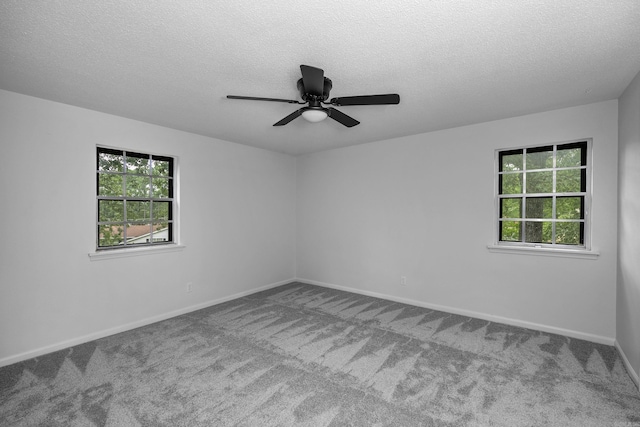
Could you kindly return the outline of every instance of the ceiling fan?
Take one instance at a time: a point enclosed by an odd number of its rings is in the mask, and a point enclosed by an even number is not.
[[[398,94],[388,94],[352,96],[333,98],[326,102],[329,97],[329,93],[332,88],[332,81],[324,76],[324,70],[306,65],[300,65],[302,78],[297,81],[297,85],[302,101],[273,98],[253,97],[244,96],[228,95],[228,99],[237,99],[280,102],[295,104],[308,104],[277,122],[272,126],[283,126],[300,116],[311,122],[319,122],[329,117],[348,127],[357,126],[360,122],[336,109],[332,106],[371,105],[384,105],[399,104],[400,98]],[[333,105],[327,108],[321,105]]]

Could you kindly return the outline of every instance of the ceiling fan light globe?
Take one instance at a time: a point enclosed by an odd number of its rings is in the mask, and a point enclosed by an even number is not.
[[[302,117],[306,120],[310,122],[319,122],[326,119],[329,115],[323,110],[313,109],[309,109],[302,112]]]

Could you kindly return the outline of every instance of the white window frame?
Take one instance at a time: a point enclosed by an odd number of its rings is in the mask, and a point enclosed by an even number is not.
[[[591,210],[592,206],[592,138],[583,138],[573,140],[507,148],[496,149],[494,156],[494,213],[493,217],[494,229],[494,243],[487,246],[491,252],[514,253],[591,258],[596,258],[599,254],[592,250]],[[586,175],[586,191],[580,193],[584,198],[584,232],[582,245],[566,245],[555,243],[532,243],[521,241],[500,241],[501,215],[501,199],[511,195],[499,195],[500,175],[505,173],[500,171],[500,154],[508,151],[523,150],[523,174],[522,193],[514,196],[524,197],[526,206],[526,198],[536,196],[527,196],[526,189],[526,173],[532,171],[526,169],[526,162],[524,152],[529,149],[553,146],[553,153],[554,167],[545,171],[553,171],[553,180],[555,185],[556,172],[564,168],[556,168],[556,152],[559,145],[586,142],[586,164],[584,168]],[[553,197],[554,202],[552,222],[555,221],[556,210],[555,205],[556,197],[563,195],[569,196],[577,193],[556,193],[554,184],[553,193],[528,193],[538,196]],[[523,210],[521,217],[523,224],[526,220],[526,211]]]

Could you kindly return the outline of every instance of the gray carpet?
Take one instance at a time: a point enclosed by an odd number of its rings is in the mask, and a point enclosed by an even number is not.
[[[613,347],[309,285],[294,283],[120,334],[87,343],[0,369],[0,426],[464,426],[584,426],[640,427],[640,396]]]

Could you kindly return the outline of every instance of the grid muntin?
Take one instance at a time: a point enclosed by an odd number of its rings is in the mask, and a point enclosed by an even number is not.
[[[174,170],[174,157],[149,154],[117,149],[98,147],[96,158],[97,229],[96,242],[96,248],[100,250],[166,244],[174,243],[174,189],[175,185]],[[109,195],[100,195],[100,176],[122,176],[122,189],[119,196]],[[127,177],[132,177],[148,179],[148,197],[127,196]],[[122,220],[111,220],[101,221],[101,202],[110,201],[122,202]],[[121,227],[122,233],[122,242],[116,245],[101,245],[101,230],[103,226],[114,227]],[[128,243],[127,228],[136,225],[149,225],[149,236],[146,242]],[[138,203],[141,202],[149,202],[149,218],[129,220],[127,203]],[[148,159],[147,165],[148,173],[138,173],[136,168],[129,168],[129,158],[138,159]],[[121,161],[114,161],[122,167],[105,169],[101,167],[101,155],[120,157]],[[154,197],[154,179],[166,180],[166,197]],[[167,218],[154,218],[154,203],[166,205]],[[161,162],[166,163],[166,174],[155,174],[155,162]],[[167,229],[167,240],[156,241],[154,235],[165,228]],[[166,225],[166,227],[158,229],[157,225]]]

